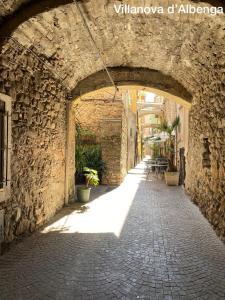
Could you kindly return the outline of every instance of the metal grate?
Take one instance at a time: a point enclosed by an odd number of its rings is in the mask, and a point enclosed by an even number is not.
[[[9,142],[9,113],[6,111],[5,102],[0,100],[0,189],[8,185],[8,165],[9,159],[8,155],[9,147],[8,148]]]
[[[5,115],[5,103],[2,101],[0,101],[0,188],[3,188],[4,180],[4,160],[5,142],[5,133],[4,135],[5,129],[5,117],[4,119]]]

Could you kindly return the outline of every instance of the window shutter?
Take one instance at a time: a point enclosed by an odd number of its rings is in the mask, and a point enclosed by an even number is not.
[[[4,119],[5,113],[5,103],[2,101],[0,101],[0,188],[3,188],[4,186],[4,162],[5,144],[5,123]]]
[[[9,143],[9,116],[10,118],[9,113],[8,111],[6,112],[5,113],[5,129],[6,127],[5,134],[5,185],[7,186],[9,182],[8,174],[9,164],[9,150],[10,152]]]
[[[8,177],[9,171],[9,150],[10,152],[9,143],[9,120],[10,116],[8,111],[6,111],[5,107],[5,103],[4,101],[0,101],[0,188],[3,188],[9,184],[9,175]]]

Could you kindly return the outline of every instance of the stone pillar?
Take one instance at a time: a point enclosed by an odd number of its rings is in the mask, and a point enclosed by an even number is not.
[[[75,176],[75,119],[74,112],[72,108],[72,102],[67,102],[66,107],[66,133],[65,154],[65,204],[66,206],[69,202],[73,202],[74,198]]]
[[[122,125],[121,129],[120,154],[121,152],[120,161],[120,170],[121,182],[122,182],[127,173],[128,169],[128,153],[129,149],[128,138],[128,117],[127,112],[125,108],[123,108],[122,115]]]

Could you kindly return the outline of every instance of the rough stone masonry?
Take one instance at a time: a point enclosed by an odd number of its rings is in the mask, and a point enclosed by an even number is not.
[[[81,128],[88,130],[96,136],[97,142],[101,147],[102,158],[106,165],[106,169],[103,174],[102,183],[112,185],[118,185],[122,182],[127,171],[127,134],[125,110],[122,101],[122,96],[120,93],[116,95],[116,99],[113,100],[113,96],[109,93],[103,92],[97,94],[93,93],[89,94],[88,99],[82,99],[79,103],[75,104],[74,109],[76,120],[80,124]]]
[[[45,221],[55,214],[55,212],[63,206],[65,197],[64,192],[65,168],[64,169],[65,153],[65,124],[66,120],[65,109],[65,92],[41,63],[32,55],[28,53],[23,54],[22,50],[16,50],[13,41],[5,47],[1,57],[0,70],[1,74],[0,87],[0,92],[11,96],[12,100],[12,136],[11,179],[11,197],[0,204],[0,208],[5,209],[5,241],[8,242],[24,232],[33,231]]]
[[[192,15],[161,15],[147,16],[117,15],[113,9],[113,1],[91,0],[80,3],[85,14],[96,43],[104,54],[106,64],[111,67],[125,66],[131,69],[144,67],[172,77],[192,95],[192,107],[190,113],[189,147],[187,161],[186,189],[214,228],[221,239],[225,240],[225,189],[224,185],[225,155],[224,135],[225,131],[224,71],[225,57],[225,43],[224,16]],[[65,155],[64,151],[65,127],[65,93],[49,72],[35,59],[26,52],[15,50],[12,43],[4,39],[5,45],[1,53],[0,74],[1,85],[0,92],[11,96],[13,100],[12,163],[11,198],[0,205],[6,209],[5,225],[5,240],[10,241],[18,234],[34,229],[52,215],[63,205],[64,192],[64,170],[63,166]],[[36,54],[51,63],[51,68],[61,75],[64,85],[72,91],[81,80],[103,69],[102,63],[97,54],[79,14],[73,4],[66,4],[44,12],[43,6],[37,15],[21,23],[22,16],[19,20],[19,13],[13,16],[10,24],[15,27],[11,34],[25,47],[34,49]],[[16,1],[12,1],[13,10],[17,8]],[[162,89],[167,89],[166,84],[162,84]],[[5,29],[3,20],[1,32]],[[146,1],[140,1],[140,5],[144,5]],[[27,13],[32,15],[27,5]],[[10,10],[4,10],[4,14],[8,14]],[[133,81],[131,77],[123,80]],[[181,1],[188,4],[193,1]],[[55,6],[61,1],[54,1]]]

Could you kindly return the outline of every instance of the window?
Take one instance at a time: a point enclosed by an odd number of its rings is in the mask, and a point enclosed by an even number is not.
[[[11,160],[10,162],[11,156],[11,98],[6,95],[0,93],[0,202],[8,200],[10,196],[10,181],[11,173],[10,168]]]
[[[3,187],[4,181],[4,161],[5,143],[5,107],[5,102],[4,102],[0,100],[0,189],[4,188]]]
[[[211,156],[210,147],[210,143],[208,139],[209,138],[203,138],[203,147],[202,160],[202,164],[203,168],[211,168]]]

